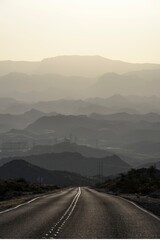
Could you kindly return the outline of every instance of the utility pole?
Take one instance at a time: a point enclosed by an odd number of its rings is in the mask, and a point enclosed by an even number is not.
[[[101,179],[103,183],[103,160],[101,160],[101,175],[102,179]]]
[[[103,160],[99,160],[99,181],[102,182],[103,182]]]
[[[100,167],[101,165],[101,160],[99,160],[99,181],[100,183],[101,175]]]

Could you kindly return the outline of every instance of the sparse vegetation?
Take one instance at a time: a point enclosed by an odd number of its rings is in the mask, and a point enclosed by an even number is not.
[[[12,179],[4,180],[0,180],[0,201],[2,201],[17,197],[24,195],[33,194],[38,194],[48,192],[58,188],[57,186],[53,185],[42,185],[28,182],[22,178],[18,178],[20,179]]]
[[[101,188],[105,188],[107,192],[108,191],[116,193],[135,193],[145,195],[154,195],[160,188],[160,171],[155,168],[153,166],[147,169],[143,168],[138,170],[132,169],[126,174],[122,174],[116,178],[107,180],[105,183],[99,185],[98,187]]]

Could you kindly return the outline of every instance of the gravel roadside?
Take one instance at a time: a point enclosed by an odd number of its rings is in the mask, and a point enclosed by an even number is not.
[[[156,215],[160,217],[160,198],[155,198],[148,196],[142,196],[131,194],[120,194],[120,196],[134,202],[138,205],[148,210]]]
[[[146,196],[135,194],[116,194],[112,192],[108,192],[104,189],[103,188],[99,189],[100,188],[95,188],[96,191],[97,189],[97,191],[110,194],[122,197],[131,201],[142,207],[147,210],[151,212],[159,217],[160,217],[160,198],[156,198],[152,197],[146,195]]]

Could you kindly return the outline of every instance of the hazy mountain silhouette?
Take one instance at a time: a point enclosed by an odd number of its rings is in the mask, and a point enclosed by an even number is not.
[[[41,102],[36,103],[33,105],[35,109],[46,112],[50,112],[54,111],[58,113],[65,114],[73,114],[77,112],[78,110],[79,109],[85,107],[90,106],[93,104],[86,102],[88,101],[80,100],[76,100],[64,99],[60,99],[60,100]]]
[[[44,117],[40,118],[32,124],[30,124],[25,130],[31,133],[42,134],[50,132],[54,134],[59,134],[56,136],[63,137],[68,136],[71,134],[81,139],[85,139],[86,142],[90,144],[96,144],[96,139],[104,139],[107,145],[111,145],[112,147],[116,146],[117,147],[122,147],[127,144],[136,142],[145,141],[149,141],[158,142],[160,138],[160,126],[159,122],[152,122],[150,118],[150,114],[149,117],[150,121],[145,120],[135,121],[128,120],[106,119],[94,119],[90,117],[83,115],[76,116],[72,115],[56,115],[58,116]]]
[[[44,101],[62,98],[72,97],[74,98],[81,97],[85,95],[83,91],[96,81],[96,79],[88,78],[77,76],[65,76],[58,74],[50,74],[48,73],[40,75],[39,73],[31,75],[24,73],[18,72],[13,72],[6,75],[0,76],[0,93],[2,97],[10,96],[10,97],[26,101]]]
[[[160,96],[160,83],[159,79],[160,73],[160,64],[133,64],[120,61],[116,61],[97,56],[59,56],[53,58],[45,59],[39,62],[26,62],[0,61],[0,150],[1,148],[0,157],[15,155],[14,150],[11,154],[4,151],[3,144],[12,141],[24,141],[28,147],[33,147],[30,152],[23,154],[39,154],[40,159],[48,153],[55,154],[61,154],[65,151],[70,153],[66,155],[71,158],[71,165],[74,156],[79,164],[80,160],[84,161],[87,157],[93,160],[82,167],[73,165],[73,170],[75,169],[81,173],[88,170],[89,166],[93,164],[93,167],[89,174],[97,174],[94,169],[98,164],[94,158],[105,158],[108,154],[108,150],[116,154],[121,158],[135,166],[144,161],[152,156],[157,157],[159,153],[160,133]],[[71,136],[73,137],[70,143],[63,143],[50,146]],[[107,164],[108,168],[105,173],[110,174],[115,171],[115,167],[110,168]],[[103,148],[107,150],[99,150],[96,148]],[[66,156],[64,153],[62,163]],[[122,171],[118,168],[117,172]],[[36,155],[36,161],[39,161]],[[56,155],[57,159],[61,158]],[[22,151],[19,156],[24,153]]]
[[[43,101],[33,104],[32,107],[41,111],[46,112],[56,111],[57,113],[64,114],[84,115],[88,115],[92,113],[110,114],[116,112],[122,112],[126,110],[126,112],[137,113],[139,112],[133,108],[136,108],[138,104],[133,103],[126,98],[122,96],[119,96],[125,100],[121,103],[118,98],[116,101],[117,95],[115,95],[111,98],[109,98],[103,99],[101,98],[97,99],[97,98],[81,100],[62,99],[53,101]],[[158,106],[158,99],[157,101],[157,108]],[[143,109],[143,104],[142,107]]]
[[[105,150],[94,148],[87,146],[83,145],[79,145],[75,143],[66,142],[62,142],[54,145],[40,145],[34,146],[31,150],[26,153],[29,155],[41,154],[48,153],[54,153],[71,152],[75,152],[79,153],[84,156],[87,157],[98,157],[96,158],[104,157],[112,155],[110,152]]]
[[[105,115],[94,113],[89,116],[95,119],[108,120],[126,121],[129,121],[134,122],[141,121],[156,122],[160,121],[160,114],[154,113],[140,114],[142,115],[138,114],[131,114],[124,112],[120,113],[118,113],[107,115]]]
[[[104,114],[111,113],[113,110],[110,108],[106,108],[108,107],[101,106],[97,104],[98,105],[94,104],[90,104],[87,106],[78,108],[75,112],[75,114],[82,115],[90,115],[92,113],[96,113],[94,112]]]
[[[129,143],[141,142],[146,141],[159,142],[160,138],[160,129],[154,129],[152,124],[152,127],[144,127],[143,129],[143,127],[137,130],[137,129],[132,130],[127,133],[124,137],[124,141]],[[143,121],[142,124],[143,126]]]
[[[47,117],[43,117],[39,119],[32,124],[29,125],[25,130],[31,133],[42,134],[52,133],[57,135],[57,137],[62,138],[71,134],[79,139],[85,139],[85,143],[91,144],[95,146],[96,144],[97,139],[105,139],[108,145],[113,145],[118,142],[121,143],[120,138],[128,131],[134,129],[134,128],[133,124],[129,122],[125,123],[122,121],[117,122],[117,121],[96,120],[88,117],[84,115],[75,116],[73,115],[56,115],[58,116]]]
[[[32,124],[29,125],[29,126],[25,129],[29,131],[42,132],[48,130],[58,131],[62,132],[67,130],[68,131],[72,129],[74,129],[74,127],[96,127],[97,123],[97,120],[91,119],[84,115],[77,116],[71,115],[56,115],[58,116],[43,117],[39,119]]]
[[[126,145],[126,149],[133,150],[131,151],[137,152],[143,154],[155,155],[159,156],[160,152],[160,142],[159,142],[143,141],[141,142],[137,142],[130,144],[128,144]]]
[[[106,176],[118,173],[128,171],[126,170],[130,169],[130,165],[125,162],[115,155],[101,158],[85,157],[78,153],[64,152],[62,153],[51,153],[47,154],[35,155],[23,157],[21,158],[23,159],[30,163],[46,169],[51,170],[66,171],[73,172],[84,175],[85,176],[91,176],[98,175],[99,173],[99,163],[103,161],[103,172],[104,176]],[[12,158],[0,159],[1,164],[3,164],[15,159],[17,158],[15,157]]]
[[[52,171],[44,169],[27,162],[23,160],[14,160],[12,161],[7,163],[0,167],[0,179],[13,179],[22,178],[28,181],[46,184],[52,184],[62,186],[67,186],[67,185],[71,186],[75,186],[88,185],[92,184],[91,180],[89,180],[86,178],[81,176],[81,175],[74,173],[62,171]]]
[[[52,145],[56,142],[56,138],[59,141],[63,141],[66,137],[72,138],[71,141],[81,145],[89,145],[96,148],[104,148],[118,154],[125,155],[124,151],[128,150],[127,154],[131,157],[131,153],[141,154],[144,150],[144,154],[150,155],[149,151],[153,151],[152,143],[160,143],[160,118],[159,114],[152,113],[140,115],[121,113],[116,114],[108,115],[101,115],[93,114],[89,117],[84,115],[64,115],[46,116],[38,118],[38,119],[30,124],[24,129],[13,129],[7,133],[0,134],[0,142],[7,141],[12,141],[18,139],[23,139],[27,141],[31,142],[31,147],[34,141],[38,145]],[[136,144],[138,145],[139,142],[151,142],[150,147],[143,147],[143,150],[141,150],[136,149]],[[54,147],[42,147],[43,151],[53,151],[54,153]],[[76,149],[74,144],[72,147],[68,145],[66,148],[66,151],[71,151],[73,146]],[[15,125],[20,123],[19,122],[15,120]],[[13,122],[12,117],[10,122]],[[24,125],[24,118],[22,122]],[[82,153],[79,148],[80,153],[84,154]],[[27,118],[26,122],[29,120]],[[3,120],[3,125],[5,122]]]
[[[159,89],[160,83],[159,84],[160,69],[155,69],[157,70],[147,70],[131,72],[122,74],[118,74],[114,72],[110,73],[107,73],[99,77],[98,81],[90,88],[89,96],[99,96],[104,97],[118,93],[124,95],[132,94],[143,95],[151,95],[155,94],[159,95],[160,93]]]
[[[34,121],[41,117],[46,115],[47,114],[43,112],[36,109],[33,109],[32,107],[32,109],[20,115],[18,115],[30,121]]]
[[[144,163],[136,167],[139,168],[151,168],[149,167],[153,166],[158,169],[160,170],[160,158],[154,158],[156,159],[152,159],[149,161],[148,159],[147,163]]]
[[[24,128],[31,123],[43,116],[47,115],[47,114],[34,109],[31,109],[31,110],[19,115],[7,114],[0,114],[0,132],[3,132],[8,131],[14,128],[18,129],[22,129]]]
[[[86,99],[87,101],[88,102],[109,108],[112,112],[113,113],[119,113],[124,112],[132,114],[141,114],[153,112],[154,113],[159,113],[160,111],[160,98],[156,96],[147,96],[127,95],[123,96],[119,94],[115,94],[110,97],[106,98],[90,98]],[[143,87],[145,88],[145,84]],[[110,111],[109,115],[111,113]]]
[[[148,97],[131,95],[125,96],[119,95],[121,94],[117,94],[107,98],[89,98],[81,100],[67,99],[63,99],[48,101],[39,101],[34,103],[32,102],[26,102],[18,101],[13,99],[3,98],[0,99],[0,113],[21,114],[27,111],[34,109],[43,112],[48,113],[53,115],[52,113],[56,114],[56,112],[62,114],[72,114],[77,115],[84,114],[88,115],[93,113],[97,113],[105,115],[106,114],[120,113],[124,112],[126,113],[140,115],[138,114],[153,113],[160,113],[160,98],[156,96],[150,96]]]
[[[154,119],[150,117],[151,116],[150,114],[142,115],[139,116],[139,120],[137,120],[138,116],[133,115],[133,119],[131,118],[124,120],[123,117],[125,115],[118,113],[120,114],[109,115],[102,117],[96,119],[89,117],[85,115],[63,115],[49,116],[42,117],[37,120],[32,124],[31,124],[25,129],[28,131],[39,132],[39,133],[44,131],[50,130],[62,132],[69,132],[75,129],[80,128],[84,128],[92,130],[97,130],[101,131],[106,129],[115,130],[115,126],[117,131],[122,129],[122,130],[126,129],[127,131],[130,130],[138,130],[136,131],[145,130],[160,130],[159,122],[155,121],[154,123]],[[148,121],[146,120],[149,115],[149,120]],[[132,116],[130,115],[126,115],[130,117]],[[106,118],[108,117],[110,119],[104,119]],[[159,117],[158,113],[156,116]]]
[[[96,77],[108,72],[124,73],[130,71],[134,71],[146,69],[153,69],[160,68],[159,64],[138,64],[129,63],[117,60],[112,60],[99,56],[80,56],[77,55],[73,56],[59,56],[51,58],[45,59],[39,62],[32,62],[18,61],[20,62],[12,61],[0,61],[0,75],[7,74],[11,72],[21,72],[29,74],[37,74],[55,73],[67,75],[71,75],[91,77]]]
[[[8,98],[4,97],[6,98],[1,97],[0,100],[0,112],[3,113],[10,113],[12,112],[6,110],[13,107],[16,105],[21,106],[21,102],[18,101],[12,98]],[[24,109],[25,108],[25,104],[23,104]]]
[[[122,98],[119,94],[124,95],[142,95],[146,96],[155,95],[160,95],[160,87],[159,78],[160,72],[159,68],[154,70],[147,70],[132,72],[122,74],[112,73],[106,73],[96,78],[90,78],[75,76],[66,76],[58,74],[51,74],[47,73],[42,75],[38,74],[31,75],[22,73],[10,73],[6,75],[0,76],[0,91],[1,97],[10,97],[15,98],[21,101],[32,102],[45,101],[49,101],[57,99],[67,98],[78,99],[82,99],[90,97],[101,97],[106,98],[112,95],[116,95],[117,101],[120,100],[119,104],[123,105],[123,108],[127,106],[133,102],[128,99],[128,103],[125,103]],[[156,99],[152,99],[152,101]]]

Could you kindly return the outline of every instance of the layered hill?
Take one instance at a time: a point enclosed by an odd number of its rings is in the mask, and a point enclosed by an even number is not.
[[[122,121],[116,122],[118,121],[113,121],[107,120],[109,121],[98,119],[99,120],[91,118],[84,115],[77,115],[79,116],[71,115],[58,115],[56,116],[49,116],[51,117],[46,116],[39,119],[32,124],[31,124],[25,129],[28,131],[42,132],[48,130],[52,130],[62,132],[67,130],[68,132],[73,129],[77,128],[96,129],[110,128],[114,128],[116,124],[117,127],[122,124],[123,125]],[[125,123],[125,127],[127,127],[127,123]]]
[[[160,69],[152,70],[147,70],[130,72],[122,74],[118,74],[114,72],[107,73],[99,77],[97,82],[91,87],[89,95],[105,97],[111,95],[118,93],[122,95],[126,95],[128,94],[132,95],[136,94],[141,96],[149,95],[147,96],[154,95],[159,95],[160,93],[159,88],[158,90],[159,84]]]
[[[155,118],[155,120],[159,118],[156,114],[153,117],[154,113],[160,113],[160,98],[157,96],[143,97],[131,95],[127,96],[123,96],[119,94],[116,94],[110,97],[101,98],[97,97],[91,98],[87,98],[82,100],[78,99],[78,94],[76,99],[65,98],[56,100],[53,99],[55,95],[52,94],[51,100],[45,100],[37,101],[35,103],[27,101],[32,99],[29,92],[29,96],[26,97],[27,102],[18,101],[14,99],[0,98],[0,113],[7,114],[13,114],[13,115],[17,114],[19,115],[25,112],[34,111],[39,111],[45,113],[52,113],[81,115],[89,115],[93,113],[96,113],[100,115],[109,115],[117,113],[127,113],[134,116],[129,116],[131,120],[131,118],[135,116],[143,114],[151,114],[143,117],[147,117],[147,121],[150,117],[151,119]],[[4,93],[3,88],[3,83],[0,90]],[[43,96],[48,96],[46,92]],[[25,96],[25,93],[20,93],[24,96]],[[15,97],[17,99],[17,92]],[[77,93],[74,91],[75,95]],[[80,91],[78,86],[78,90]]]
[[[108,59],[100,56],[81,56],[76,55],[72,56],[59,56],[51,58],[43,59],[42,61],[38,62],[15,61],[0,61],[0,75],[7,74],[11,72],[21,72],[29,74],[34,74],[39,73],[43,74],[48,73],[57,73],[67,75],[75,75],[91,77],[96,77],[108,72],[124,73],[130,71],[134,71],[146,69],[155,69],[160,68],[160,64],[134,64],[121,61]]]
[[[124,112],[120,112],[122,113],[108,114],[108,115],[93,113],[89,116],[94,119],[105,120],[122,121],[138,122],[142,121],[153,122],[159,122],[160,120],[160,114],[149,112],[151,113],[143,114],[131,114]]]
[[[148,159],[148,161],[147,162],[142,164],[136,167],[139,168],[147,168],[154,167],[159,170],[160,170],[160,158],[151,158],[153,159]]]
[[[6,132],[14,128],[17,129],[22,129],[26,127],[30,124],[32,123],[41,117],[49,114],[42,112],[35,109],[32,109],[22,114],[0,114],[0,132]],[[50,115],[52,115],[51,112]],[[55,114],[54,112],[53,115]]]
[[[14,160],[12,161],[7,163],[0,167],[0,179],[15,179],[22,178],[28,181],[36,183],[51,184],[57,185],[60,186],[72,186],[87,185],[92,184],[91,180],[88,179],[78,174],[64,171],[52,171],[41,168],[23,160]]]
[[[111,152],[101,149],[91,147],[83,145],[78,145],[78,144],[65,141],[54,145],[40,145],[34,146],[31,150],[27,152],[27,155],[31,155],[49,153],[58,153],[67,152],[71,152],[75,153],[75,152],[79,153],[84,156],[87,157],[95,157],[99,158],[102,157],[111,156],[112,154]]]
[[[78,153],[74,153],[64,152],[62,153],[50,153],[46,154],[36,155],[21,157],[21,158],[30,163],[49,170],[64,171],[73,172],[86,176],[94,176],[100,174],[100,165],[101,167],[101,175],[103,170],[103,176],[107,176],[119,173],[124,172],[130,169],[130,165],[123,161],[122,159],[115,155],[101,158],[87,157],[85,157]],[[3,164],[15,159],[17,158],[15,157],[11,158],[0,159],[1,164]]]

